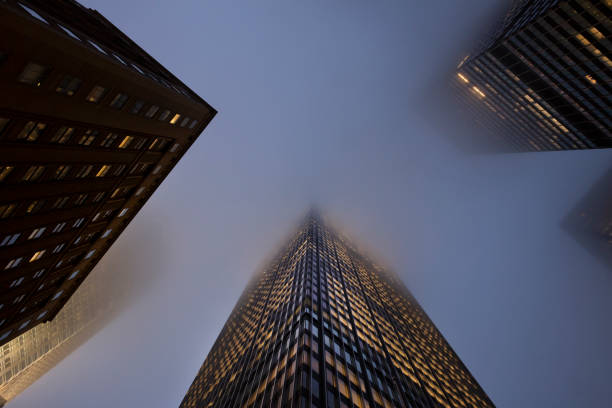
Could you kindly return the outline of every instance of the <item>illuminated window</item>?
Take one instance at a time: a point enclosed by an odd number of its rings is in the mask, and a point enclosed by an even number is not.
[[[129,208],[123,208],[118,215],[118,217],[122,217],[123,216],[127,213],[128,209]]]
[[[25,67],[19,76],[18,81],[25,84],[36,86],[40,86],[47,75],[50,71],[48,67],[41,65],[36,63],[30,62]]]
[[[33,200],[26,208],[26,213],[28,214],[32,214],[38,212],[44,205],[45,201],[43,200]]]
[[[457,76],[465,83],[469,83],[469,79],[467,77],[460,73],[458,73]]]
[[[22,178],[22,181],[34,181],[40,178],[44,172],[45,170],[45,166],[30,166]]]
[[[45,254],[46,250],[42,250],[35,252],[30,259],[29,262],[33,262],[38,260]]]
[[[86,101],[93,103],[98,103],[105,95],[107,91],[106,88],[99,85],[95,85],[89,93],[86,98]]]
[[[128,147],[131,144],[134,139],[134,137],[132,136],[125,136],[124,138],[119,145],[118,148],[124,149]]]
[[[103,177],[107,174],[111,167],[111,165],[103,165],[96,174],[96,177]]]
[[[61,165],[57,167],[57,168],[54,175],[54,179],[59,180],[60,180],[66,177],[71,168],[71,166],[67,165]]]
[[[593,85],[596,85],[597,83],[597,82],[592,76],[587,74],[586,76],[585,74],[585,78]]]
[[[150,108],[146,111],[145,116],[147,118],[151,118],[158,112],[159,108],[159,106],[155,105],[153,105],[149,107]]]
[[[51,139],[50,141],[56,143],[64,144],[69,141],[75,129],[73,127],[61,126],[55,134]]]
[[[84,133],[78,141],[77,143],[80,145],[87,146],[91,145],[99,133],[97,130],[89,129],[84,132]]]
[[[177,113],[172,117],[171,121],[170,119],[170,124],[174,125],[175,124],[176,124],[179,119],[180,119],[181,115]]]
[[[13,166],[0,166],[0,182],[4,181],[10,174],[14,168]]]
[[[589,28],[589,30],[594,37],[599,40],[601,40],[605,39],[605,36],[595,27],[593,26]]]
[[[118,93],[113,99],[110,104],[110,106],[114,108],[119,109],[123,108],[128,99],[128,95],[124,93]]]
[[[16,139],[21,140],[34,141],[38,139],[38,138],[42,133],[45,129],[47,125],[44,123],[32,121],[29,121],[19,133]]]
[[[79,78],[69,75],[65,75],[60,82],[56,88],[56,92],[69,96],[73,96],[77,92],[80,87],[82,82]]]

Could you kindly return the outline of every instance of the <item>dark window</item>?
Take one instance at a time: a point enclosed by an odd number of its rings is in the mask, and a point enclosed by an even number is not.
[[[22,140],[33,141],[37,140],[38,138],[46,128],[46,124],[41,122],[29,121],[20,132],[17,137],[18,140]]]
[[[105,88],[101,86],[97,85],[92,88],[92,89],[87,96],[86,99],[88,102],[97,103],[105,96],[106,92],[106,88]]]
[[[25,67],[19,76],[18,81],[25,84],[36,86],[40,86],[42,82],[46,77],[50,70],[48,67],[36,63],[30,62]]]
[[[137,100],[133,105],[130,111],[133,114],[138,114],[141,110],[144,105],[144,101],[140,100]]]
[[[128,95],[124,93],[118,93],[113,99],[110,104],[110,106],[114,108],[119,109],[123,108],[128,99]]]
[[[56,92],[64,94],[69,96],[73,96],[77,92],[80,87],[82,82],[81,79],[74,77],[70,75],[65,75],[56,88]]]

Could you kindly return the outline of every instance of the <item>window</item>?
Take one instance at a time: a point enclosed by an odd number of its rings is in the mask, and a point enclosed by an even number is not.
[[[87,129],[84,133],[79,140],[78,143],[80,145],[88,146],[92,144],[96,137],[99,133],[98,131],[91,129]]]
[[[186,127],[190,120],[190,118],[189,117],[185,117],[185,119],[184,117],[180,124],[181,127]]]
[[[46,269],[41,269],[37,271],[33,276],[34,279],[41,277],[44,274],[45,270]]]
[[[18,81],[25,84],[36,86],[40,86],[47,75],[50,71],[48,67],[35,63],[31,62],[26,65],[24,69],[18,77]]]
[[[46,229],[46,227],[39,227],[41,228],[37,228],[32,231],[27,240],[40,238],[45,231]]]
[[[4,165],[0,165],[0,182],[4,181],[10,174],[14,168],[13,166]]]
[[[38,315],[37,320],[39,320],[43,318],[47,313],[46,309],[45,311],[42,312]]]
[[[7,338],[12,332],[12,330],[10,330],[6,332],[0,336],[0,341],[1,341]]]
[[[131,113],[134,114],[138,114],[141,110],[144,105],[144,101],[142,100],[138,100],[133,104],[131,109],[130,110]]]
[[[56,199],[52,206],[53,209],[59,209],[64,207],[68,201],[69,200],[69,196],[65,196]]]
[[[112,147],[112,146],[117,139],[119,134],[113,133],[112,132],[107,134],[101,143],[100,146],[105,147]]]
[[[68,278],[68,280],[72,280],[73,279],[79,274],[80,270],[75,270]]]
[[[91,90],[87,96],[86,101],[94,103],[97,103],[105,96],[106,92],[106,88],[103,87],[99,85],[95,85]]]
[[[0,205],[0,219],[9,218],[7,217],[11,216],[16,206],[15,204],[7,204],[3,205]]]
[[[46,128],[46,124],[41,122],[29,121],[19,133],[16,139],[21,140],[34,141],[38,139],[38,138]]]
[[[128,99],[128,95],[124,93],[118,93],[113,99],[110,104],[110,106],[114,108],[119,109],[123,108]]]
[[[175,125],[180,118],[181,116],[181,115],[177,113],[171,118],[170,123],[170,124]]]
[[[84,218],[80,218],[76,220],[75,221],[73,224],[73,228],[75,228],[80,227],[84,220]]]
[[[20,4],[21,7],[26,10],[26,12],[35,18],[43,22],[44,23],[48,24],[47,20],[44,18],[38,13],[32,9],[22,4]]]
[[[180,144],[176,143],[171,147],[170,152],[174,152],[173,153],[177,151],[180,146]]]
[[[101,238],[105,238],[109,236],[112,231],[112,229],[107,229],[101,236]]]
[[[43,200],[33,200],[26,208],[26,213],[28,214],[32,214],[38,212],[44,205],[45,201]]]
[[[113,171],[113,176],[120,176],[124,171],[126,167],[126,165],[122,164],[123,165],[116,166],[116,167]]]
[[[71,37],[76,40],[81,41],[81,40],[74,32],[60,24],[58,24],[58,27]]]
[[[3,246],[8,246],[13,245],[20,236],[21,234],[19,233],[14,234],[6,235],[0,242],[0,247]]]
[[[138,196],[145,190],[145,187],[141,187],[136,191],[135,195]]]
[[[55,134],[51,139],[50,141],[55,143],[64,144],[69,141],[75,129],[73,127],[61,126]]]
[[[103,165],[96,174],[95,177],[103,177],[107,174],[111,167],[111,165]]]
[[[58,253],[64,248],[65,244],[66,243],[60,243],[62,244],[58,244],[53,250],[52,253]]]
[[[75,205],[80,206],[78,205],[82,205],[86,202],[88,195],[88,194],[79,194],[75,200]]]
[[[92,201],[95,203],[99,202],[104,198],[105,194],[105,192],[98,192],[94,197]]]
[[[65,178],[72,166],[68,165],[61,165],[57,167],[54,175],[54,179],[59,180]]]
[[[162,151],[167,144],[168,143],[168,139],[160,138],[158,137],[150,144],[148,149],[150,150],[157,151]]]
[[[96,43],[90,40],[86,41],[100,52],[106,55],[108,55],[106,51],[103,49]]]
[[[152,118],[158,112],[159,108],[159,106],[155,105],[153,105],[149,107],[150,108],[146,111],[145,116],[147,118]]]
[[[167,109],[163,111],[162,112],[159,117],[158,120],[162,121],[166,121],[168,117],[169,117],[171,113],[170,110]]]
[[[45,254],[46,250],[42,250],[35,252],[30,259],[29,262],[33,262],[38,260]]]
[[[12,281],[9,287],[9,288],[13,288],[18,286],[23,282],[24,278],[25,277],[21,277],[17,279]]]
[[[92,257],[95,253],[96,251],[97,250],[93,249],[89,251],[84,258],[84,259],[88,259]]]
[[[56,88],[56,92],[69,96],[73,96],[77,92],[80,87],[82,82],[79,78],[69,75],[65,75],[60,82]]]
[[[22,178],[22,181],[34,181],[40,178],[44,172],[45,168],[44,166],[30,166]]]
[[[198,121],[194,119],[189,126],[190,129],[192,129],[197,125]]]
[[[8,123],[9,125],[10,120],[7,118],[0,117],[0,135],[2,135],[2,134],[7,127]]]
[[[18,257],[11,260],[5,265],[4,270],[9,269],[17,267],[21,262],[23,258],[22,257]]]
[[[139,138],[138,138],[136,142],[133,147],[133,148],[138,150],[142,148],[147,141],[149,139],[141,137]]]
[[[134,138],[133,136],[125,136],[124,138],[119,145],[118,148],[124,149],[128,147],[130,145]]]
[[[66,222],[63,222],[56,224],[52,231],[52,233],[56,233],[61,232],[66,225]]]
[[[23,294],[18,296],[14,299],[13,304],[21,303],[20,302],[25,298],[25,294]],[[20,328],[21,330],[21,327]]]
[[[19,326],[18,330],[21,330],[28,326],[31,320],[27,320],[27,321],[23,323]]]
[[[63,290],[61,290],[55,294],[52,299],[52,300],[56,300],[57,299],[63,294]]]
[[[161,167],[159,164],[158,167],[157,165],[153,171],[153,174],[155,174],[159,173],[160,169],[161,171]]]
[[[76,176],[78,178],[84,178],[88,176],[93,169],[93,165],[84,165],[79,171]]]
[[[123,216],[127,213],[128,209],[129,208],[123,208],[118,215],[118,217],[122,217]]]

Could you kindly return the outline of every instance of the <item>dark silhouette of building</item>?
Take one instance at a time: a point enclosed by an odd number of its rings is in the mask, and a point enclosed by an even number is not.
[[[580,201],[568,215],[562,223],[563,228],[590,253],[612,268],[612,169],[610,169],[590,190]]]
[[[577,0],[569,1],[547,0],[519,0],[514,2],[498,30],[472,55],[465,58],[459,65],[453,81],[468,116],[489,130],[491,140],[505,149],[513,151],[543,151],[606,148],[612,147],[612,40],[612,3],[608,0]]]
[[[180,405],[181,408],[208,407],[493,407],[492,403],[428,317],[397,277],[363,256],[343,236],[324,225],[317,213],[311,213],[290,242],[266,268],[254,277],[241,297]]]
[[[0,1],[0,181],[0,346],[38,324],[53,318],[102,256],[217,112],[96,11],[86,8],[71,0],[9,1]]]

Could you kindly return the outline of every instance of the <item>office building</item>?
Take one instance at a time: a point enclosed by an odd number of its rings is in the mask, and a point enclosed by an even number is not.
[[[360,254],[348,240],[324,224],[321,217],[313,212],[306,219],[289,243],[250,283],[240,298],[180,405],[181,408],[221,407],[368,407],[372,408],[411,407],[494,407],[490,400],[420,306],[395,275]]]
[[[214,116],[216,111],[100,14],[71,0],[0,1],[0,210],[0,346],[39,324],[52,319]]]
[[[457,90],[465,116],[485,127],[491,142],[508,151],[545,151],[608,148],[612,146],[612,0],[575,0],[569,1],[547,0],[519,0],[514,2],[504,20],[491,37],[486,39],[481,47],[461,62],[452,81]]]

